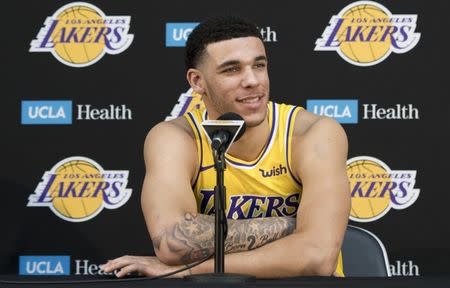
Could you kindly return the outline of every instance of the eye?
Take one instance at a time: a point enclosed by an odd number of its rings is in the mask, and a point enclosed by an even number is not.
[[[262,63],[256,63],[254,66],[255,68],[260,69],[264,69],[266,67],[266,63],[260,62]]]
[[[221,71],[224,73],[229,73],[238,72],[239,70],[239,66],[229,66],[231,67],[226,68],[223,70]]]

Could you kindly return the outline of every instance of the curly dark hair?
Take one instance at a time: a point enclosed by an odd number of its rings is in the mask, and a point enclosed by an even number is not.
[[[194,28],[187,40],[186,45],[186,50],[185,59],[186,69],[192,68],[196,68],[201,58],[205,51],[207,45],[213,43],[225,40],[236,38],[253,36],[259,38],[263,42],[262,36],[257,26],[253,23],[243,18],[232,16],[220,16],[207,19]]]

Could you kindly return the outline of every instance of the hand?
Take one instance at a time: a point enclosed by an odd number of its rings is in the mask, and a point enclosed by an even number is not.
[[[133,272],[137,272],[141,276],[145,276],[149,277],[156,276],[164,274],[169,273],[182,268],[182,265],[174,266],[169,266],[161,262],[157,257],[153,256],[123,256],[112,260],[109,260],[106,264],[100,265],[100,269],[107,273],[111,272],[115,273],[116,277],[120,278],[125,276],[129,273]],[[180,278],[191,273],[187,270],[170,276],[171,277],[176,277]]]

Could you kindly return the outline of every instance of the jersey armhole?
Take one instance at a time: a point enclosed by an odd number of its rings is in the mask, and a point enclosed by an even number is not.
[[[292,171],[291,165],[290,164],[292,157],[292,138],[297,115],[301,112],[304,108],[297,106],[295,106],[291,108],[291,109],[288,113],[286,120],[286,131],[285,135],[286,157],[286,161],[289,173],[291,177],[295,182],[295,183],[301,187],[303,186],[300,180],[296,177]]]
[[[198,161],[198,170],[197,168],[195,179],[192,185],[192,188],[194,188],[197,182],[200,172],[202,165],[203,154],[203,150],[200,131],[194,117],[191,112],[189,112],[183,115],[186,119],[194,133],[195,140],[197,149]]]

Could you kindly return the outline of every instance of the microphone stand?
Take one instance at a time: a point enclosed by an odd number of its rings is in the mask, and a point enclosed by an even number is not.
[[[216,185],[214,189],[214,196],[215,218],[215,273],[224,273],[224,248],[227,231],[225,231],[227,228],[227,222],[225,214],[226,206],[225,198],[226,192],[226,188],[224,185],[224,172],[226,165],[224,158],[224,152],[221,146],[217,150],[213,150],[216,173]]]
[[[226,188],[224,184],[224,172],[226,168],[226,164],[224,155],[226,150],[220,145],[217,150],[213,148],[214,164],[216,172],[216,185],[214,189],[215,226],[215,260],[214,273],[209,273],[185,276],[184,278],[191,281],[206,283],[215,283],[219,282],[224,283],[243,283],[256,278],[254,276],[241,274],[229,273],[224,273],[224,254],[225,240],[227,233],[227,220],[225,212],[226,210]]]

